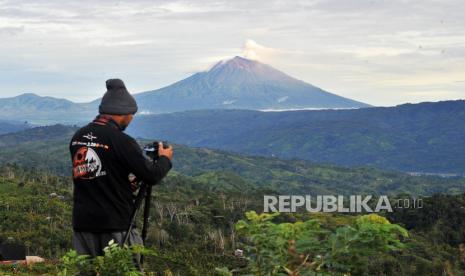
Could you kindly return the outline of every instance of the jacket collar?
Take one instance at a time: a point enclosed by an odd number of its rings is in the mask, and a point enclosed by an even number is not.
[[[92,123],[100,125],[108,125],[118,130],[123,131],[122,127],[112,118],[111,117],[111,116],[99,114],[92,122]]]

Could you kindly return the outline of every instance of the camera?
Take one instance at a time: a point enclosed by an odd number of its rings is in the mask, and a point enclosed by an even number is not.
[[[153,160],[157,160],[159,158],[158,153],[159,145],[159,141],[155,141],[151,143],[144,146],[144,150],[145,154]],[[162,141],[163,148],[165,149],[169,148],[169,145],[167,141]]]

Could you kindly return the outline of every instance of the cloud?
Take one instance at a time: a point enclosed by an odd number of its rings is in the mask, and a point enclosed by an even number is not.
[[[241,55],[267,63],[293,76],[332,92],[369,103],[385,105],[462,96],[463,85],[448,85],[464,78],[463,65],[465,61],[465,21],[459,0],[440,1],[320,0],[302,0],[290,1],[276,0],[238,1],[216,0],[162,0],[102,1],[80,0],[62,1],[0,0],[0,68],[1,74],[0,96],[18,95],[26,90],[73,99],[90,100],[99,96],[105,78],[118,76],[124,79],[133,92],[156,89],[174,82],[207,68],[219,60]],[[415,93],[426,89],[425,85],[435,86],[432,93]],[[438,93],[442,88],[450,93]]]
[[[18,27],[0,27],[0,37],[5,36],[12,36],[17,35],[23,32],[24,30],[24,26],[20,26]]]
[[[274,54],[278,51],[272,48],[261,45],[251,39],[247,39],[247,40],[244,45],[244,48],[242,53],[243,57],[254,60],[267,59],[268,59]]]

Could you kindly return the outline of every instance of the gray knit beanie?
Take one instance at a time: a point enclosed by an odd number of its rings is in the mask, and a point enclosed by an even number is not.
[[[107,90],[102,99],[99,108],[99,113],[104,114],[121,115],[134,114],[137,112],[138,108],[137,104],[133,96],[129,94],[127,90],[123,81],[119,79],[110,79],[106,81],[106,86]]]

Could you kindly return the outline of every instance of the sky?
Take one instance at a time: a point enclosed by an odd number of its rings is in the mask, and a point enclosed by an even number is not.
[[[28,92],[83,102],[99,98],[105,91],[105,80],[114,77],[122,78],[131,93],[158,89],[185,78],[196,72],[206,70],[220,60],[241,56],[268,64],[294,77],[333,93],[378,106],[390,106],[405,103],[461,99],[465,98],[465,19],[462,0],[427,0],[419,1],[391,0],[383,1],[371,0],[247,1],[209,1],[205,0],[185,1],[147,1],[143,0],[121,1],[70,1],[52,0],[20,1],[0,0],[0,97],[9,97]]]

